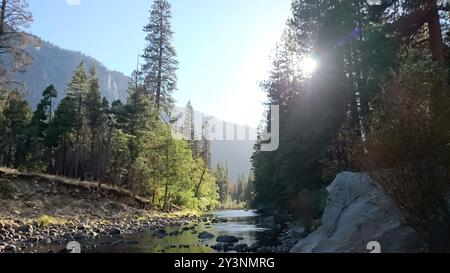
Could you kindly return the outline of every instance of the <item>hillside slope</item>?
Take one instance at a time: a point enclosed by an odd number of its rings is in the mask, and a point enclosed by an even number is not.
[[[111,102],[118,99],[125,99],[127,94],[128,82],[129,78],[120,72],[108,70],[105,66],[95,59],[80,52],[72,51],[64,49],[45,41],[40,40],[39,46],[30,46],[27,50],[34,60],[30,66],[26,67],[26,71],[17,73],[13,76],[14,80],[20,83],[24,84],[27,97],[31,105],[35,107],[41,98],[42,91],[50,84],[54,84],[58,92],[57,103],[64,97],[66,86],[70,80],[74,70],[79,63],[84,61],[87,67],[89,68],[95,65],[97,69],[97,73],[100,80],[102,94]]]

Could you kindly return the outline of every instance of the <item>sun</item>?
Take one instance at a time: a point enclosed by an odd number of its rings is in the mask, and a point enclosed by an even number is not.
[[[309,75],[310,75],[316,71],[319,65],[318,61],[315,58],[311,57],[305,57],[300,63],[300,69],[304,74]]]

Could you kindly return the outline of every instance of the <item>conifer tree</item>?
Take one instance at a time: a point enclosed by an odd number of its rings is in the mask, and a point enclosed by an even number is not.
[[[147,45],[142,56],[144,60],[141,70],[145,89],[154,99],[157,109],[170,113],[173,103],[172,93],[176,90],[176,81],[177,83],[176,71],[178,68],[178,62],[176,59],[176,52],[172,44],[172,40],[173,32],[171,28],[171,5],[168,0],[155,0],[151,9],[150,14],[149,23],[143,28],[147,35],[146,39]]]

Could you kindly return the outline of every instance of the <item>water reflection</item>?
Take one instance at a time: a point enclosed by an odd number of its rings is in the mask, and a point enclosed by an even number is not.
[[[258,226],[258,220],[260,216],[256,211],[238,210],[227,210],[225,211],[218,211],[211,214],[212,218],[218,218],[219,220],[212,223],[208,222],[193,223],[187,226],[166,228],[166,236],[157,237],[153,236],[152,232],[144,232],[128,235],[122,238],[113,238],[92,242],[85,242],[85,245],[92,246],[84,250],[85,252],[98,253],[213,253],[217,252],[211,247],[217,244],[217,236],[234,236],[240,239],[239,244],[245,244],[249,246],[257,244],[261,246],[275,246],[279,245],[276,232]],[[45,246],[47,247],[38,248],[38,252],[47,252],[50,250],[56,251],[66,246]],[[200,240],[198,234],[202,232],[207,232],[213,234],[214,238],[206,240]]]

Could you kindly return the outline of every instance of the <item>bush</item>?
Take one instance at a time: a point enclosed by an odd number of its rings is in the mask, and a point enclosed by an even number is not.
[[[374,111],[371,118],[365,146],[367,152],[361,159],[364,168],[396,201],[409,224],[419,233],[428,244],[432,251],[450,251],[450,217],[447,207],[447,197],[450,186],[449,174],[450,160],[450,92],[447,81],[445,69],[435,65],[431,61],[416,59],[412,53],[412,57],[406,60],[399,72],[393,75],[392,79],[384,85],[382,93],[375,103]]]
[[[0,199],[9,200],[13,198],[15,193],[17,192],[17,190],[13,183],[11,181],[5,180],[0,180]]]
[[[53,225],[63,225],[67,222],[64,220],[60,219],[50,216],[46,215],[42,215],[44,216],[39,217],[38,221],[41,226],[46,227]]]
[[[299,193],[297,197],[292,199],[290,203],[290,210],[294,212],[294,217],[298,220],[304,228],[308,230],[313,227],[313,221],[321,217],[325,208],[328,195],[328,192],[324,189],[312,191],[305,189]]]

